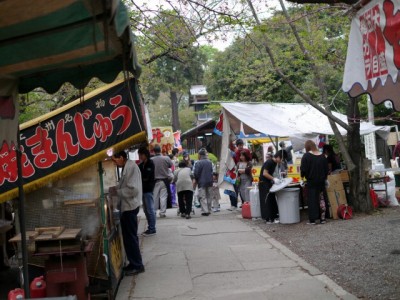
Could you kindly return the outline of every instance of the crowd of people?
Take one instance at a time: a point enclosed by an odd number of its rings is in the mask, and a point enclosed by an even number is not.
[[[218,174],[214,172],[213,164],[208,157],[208,151],[202,147],[198,152],[198,160],[194,163],[187,152],[183,151],[181,160],[178,159],[178,151],[174,149],[171,156],[162,155],[160,145],[155,145],[153,149],[155,155],[151,156],[148,147],[141,147],[138,151],[140,163],[129,160],[126,152],[122,151],[114,154],[112,159],[116,165],[122,169],[118,185],[109,189],[109,194],[120,197],[121,224],[124,246],[129,264],[123,268],[126,275],[131,275],[144,272],[144,268],[139,247],[137,219],[141,203],[147,220],[147,229],[142,233],[143,237],[156,235],[156,213],[158,209],[160,218],[165,218],[167,209],[176,204],[178,208],[178,213],[182,218],[191,219],[194,205],[193,201],[195,194],[199,202],[202,216],[207,217],[213,212],[220,212],[220,190],[218,184]],[[337,157],[330,145],[325,145],[321,154],[313,140],[308,140],[305,144],[306,153],[301,158],[301,177],[306,180],[309,224],[314,225],[318,219],[321,224],[326,222],[327,199],[326,195],[327,175],[340,168]],[[272,185],[281,183],[281,178],[286,176],[287,164],[293,163],[291,146],[287,147],[282,141],[279,148],[274,154],[273,148],[269,147],[259,175],[259,192],[261,207],[261,214],[268,224],[279,223],[279,216],[275,193],[271,192]],[[250,188],[253,182],[252,170],[255,159],[249,149],[245,148],[243,140],[237,139],[230,147],[232,157],[235,163],[236,179],[233,190],[224,192],[229,195],[231,206],[228,210],[235,211],[238,207],[239,197],[242,205],[250,200]]]

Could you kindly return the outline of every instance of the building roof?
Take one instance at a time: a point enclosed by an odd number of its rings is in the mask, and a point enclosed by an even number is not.
[[[211,119],[210,119],[197,126],[192,128],[181,134],[181,139],[187,138],[187,137],[195,135],[202,134],[206,132],[212,132],[215,126],[216,122],[215,120]]]
[[[206,86],[202,85],[192,85],[190,89],[190,95],[194,96],[203,95],[207,95],[207,90]]]

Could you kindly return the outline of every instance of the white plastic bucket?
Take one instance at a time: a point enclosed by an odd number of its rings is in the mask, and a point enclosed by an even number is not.
[[[299,196],[300,188],[285,188],[276,193],[278,206],[280,223],[283,224],[291,224],[300,222],[299,200]]]
[[[259,190],[257,187],[250,189],[250,201],[251,217],[254,218],[261,218],[261,211],[259,195]]]

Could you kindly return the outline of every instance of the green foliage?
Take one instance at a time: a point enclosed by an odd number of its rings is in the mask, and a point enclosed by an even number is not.
[[[400,112],[396,112],[391,108],[386,108],[384,104],[380,104],[378,105],[374,105],[374,121],[376,125],[398,125],[400,121]],[[368,112],[367,95],[363,95],[358,98],[360,99],[359,106],[361,119],[367,121],[368,119]]]
[[[170,99],[166,93],[161,93],[157,102],[148,102],[148,108],[150,116],[152,126],[156,127],[161,126],[171,126],[171,118]],[[180,104],[179,111],[179,115],[181,123],[181,132],[185,132],[195,126],[194,122],[195,118],[195,113],[192,108],[189,108],[186,100],[182,100]]]
[[[141,87],[145,100],[154,103],[159,102],[161,93],[170,93],[169,113],[167,119],[166,110],[162,108],[163,114],[153,114],[153,118],[161,117],[161,119],[151,121],[156,124],[166,123],[168,118],[171,125],[184,131],[190,124],[190,128],[196,116],[187,109],[188,101],[182,102],[182,99],[188,98],[191,84],[203,84],[203,75],[207,65],[207,60],[213,57],[215,51],[211,46],[203,47],[197,47],[193,44],[195,40],[192,26],[186,21],[184,17],[179,15],[174,11],[161,10],[158,16],[147,20],[149,24],[148,28],[142,29],[142,33],[138,39],[138,51],[140,53],[140,59],[144,65],[141,80]],[[183,124],[181,122],[182,113],[184,113]],[[178,100],[170,94],[177,95]],[[193,120],[188,119],[193,116]],[[176,109],[179,105],[179,111]],[[182,106],[184,102],[186,106]]]
[[[213,154],[212,153],[208,153],[208,157],[213,164],[216,164],[218,161],[217,157]],[[189,155],[190,159],[194,161],[197,161],[198,159],[198,154],[196,153],[194,154]],[[183,156],[181,154],[179,157],[179,161],[183,160]]]
[[[184,17],[178,15],[173,11],[161,10],[157,17],[147,20],[149,27],[143,29],[138,39],[137,46],[140,60],[144,65],[144,71],[141,78],[142,87],[145,94],[154,101],[158,98],[159,93],[171,90],[180,93],[186,93],[192,82],[201,83],[203,75],[205,57],[198,47],[193,46],[194,39],[193,34],[193,30],[190,25],[186,22]]]
[[[212,163],[216,164],[218,161],[217,157],[213,154],[212,153],[208,153],[208,157],[211,161]]]
[[[206,73],[205,80],[211,100],[220,101],[259,102],[304,102],[297,94],[277,76],[265,51],[264,43],[268,43],[273,51],[278,67],[302,90],[312,97],[316,102],[320,102],[320,91],[316,85],[314,75],[309,63],[305,58],[282,12],[278,11],[271,17],[263,21],[262,26],[254,26],[252,31],[243,38],[239,38],[223,52],[216,55],[215,59]],[[322,74],[327,87],[328,96],[332,101],[333,109],[344,111],[347,104],[347,95],[341,91],[341,84],[347,44],[346,36],[349,30],[349,19],[341,16],[335,10],[317,5],[291,6],[289,13],[309,54],[313,57]]]
[[[220,115],[221,111],[221,105],[218,103],[212,103],[208,105],[207,105],[204,111],[211,114],[216,117],[213,119],[215,119]]]
[[[26,94],[19,95],[19,103],[20,109],[19,122],[23,123],[41,116],[57,109],[79,98],[82,93],[88,93],[98,88],[104,84],[96,78],[93,78],[88,84],[85,89],[81,92],[68,83],[63,84],[60,89],[60,90],[53,94],[49,94],[44,90],[40,88],[34,90]]]
[[[179,112],[180,123],[181,127],[180,129],[182,133],[187,131],[195,126],[196,124],[195,122],[196,118],[194,110],[186,105],[186,106],[180,109]]]

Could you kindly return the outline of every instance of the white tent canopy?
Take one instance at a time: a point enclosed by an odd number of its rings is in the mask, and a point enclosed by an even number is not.
[[[232,130],[237,134],[241,131],[245,134],[255,133],[259,132],[273,136],[283,137],[287,136],[295,138],[299,138],[319,134],[334,135],[327,116],[308,104],[274,103],[251,104],[243,103],[221,103],[222,106],[228,118]],[[362,122],[360,128],[360,134],[364,135],[379,130],[385,130],[385,126],[376,126],[367,122]],[[337,117],[347,123],[347,116],[336,112],[331,112]],[[340,132],[344,135],[348,132],[338,125]]]

